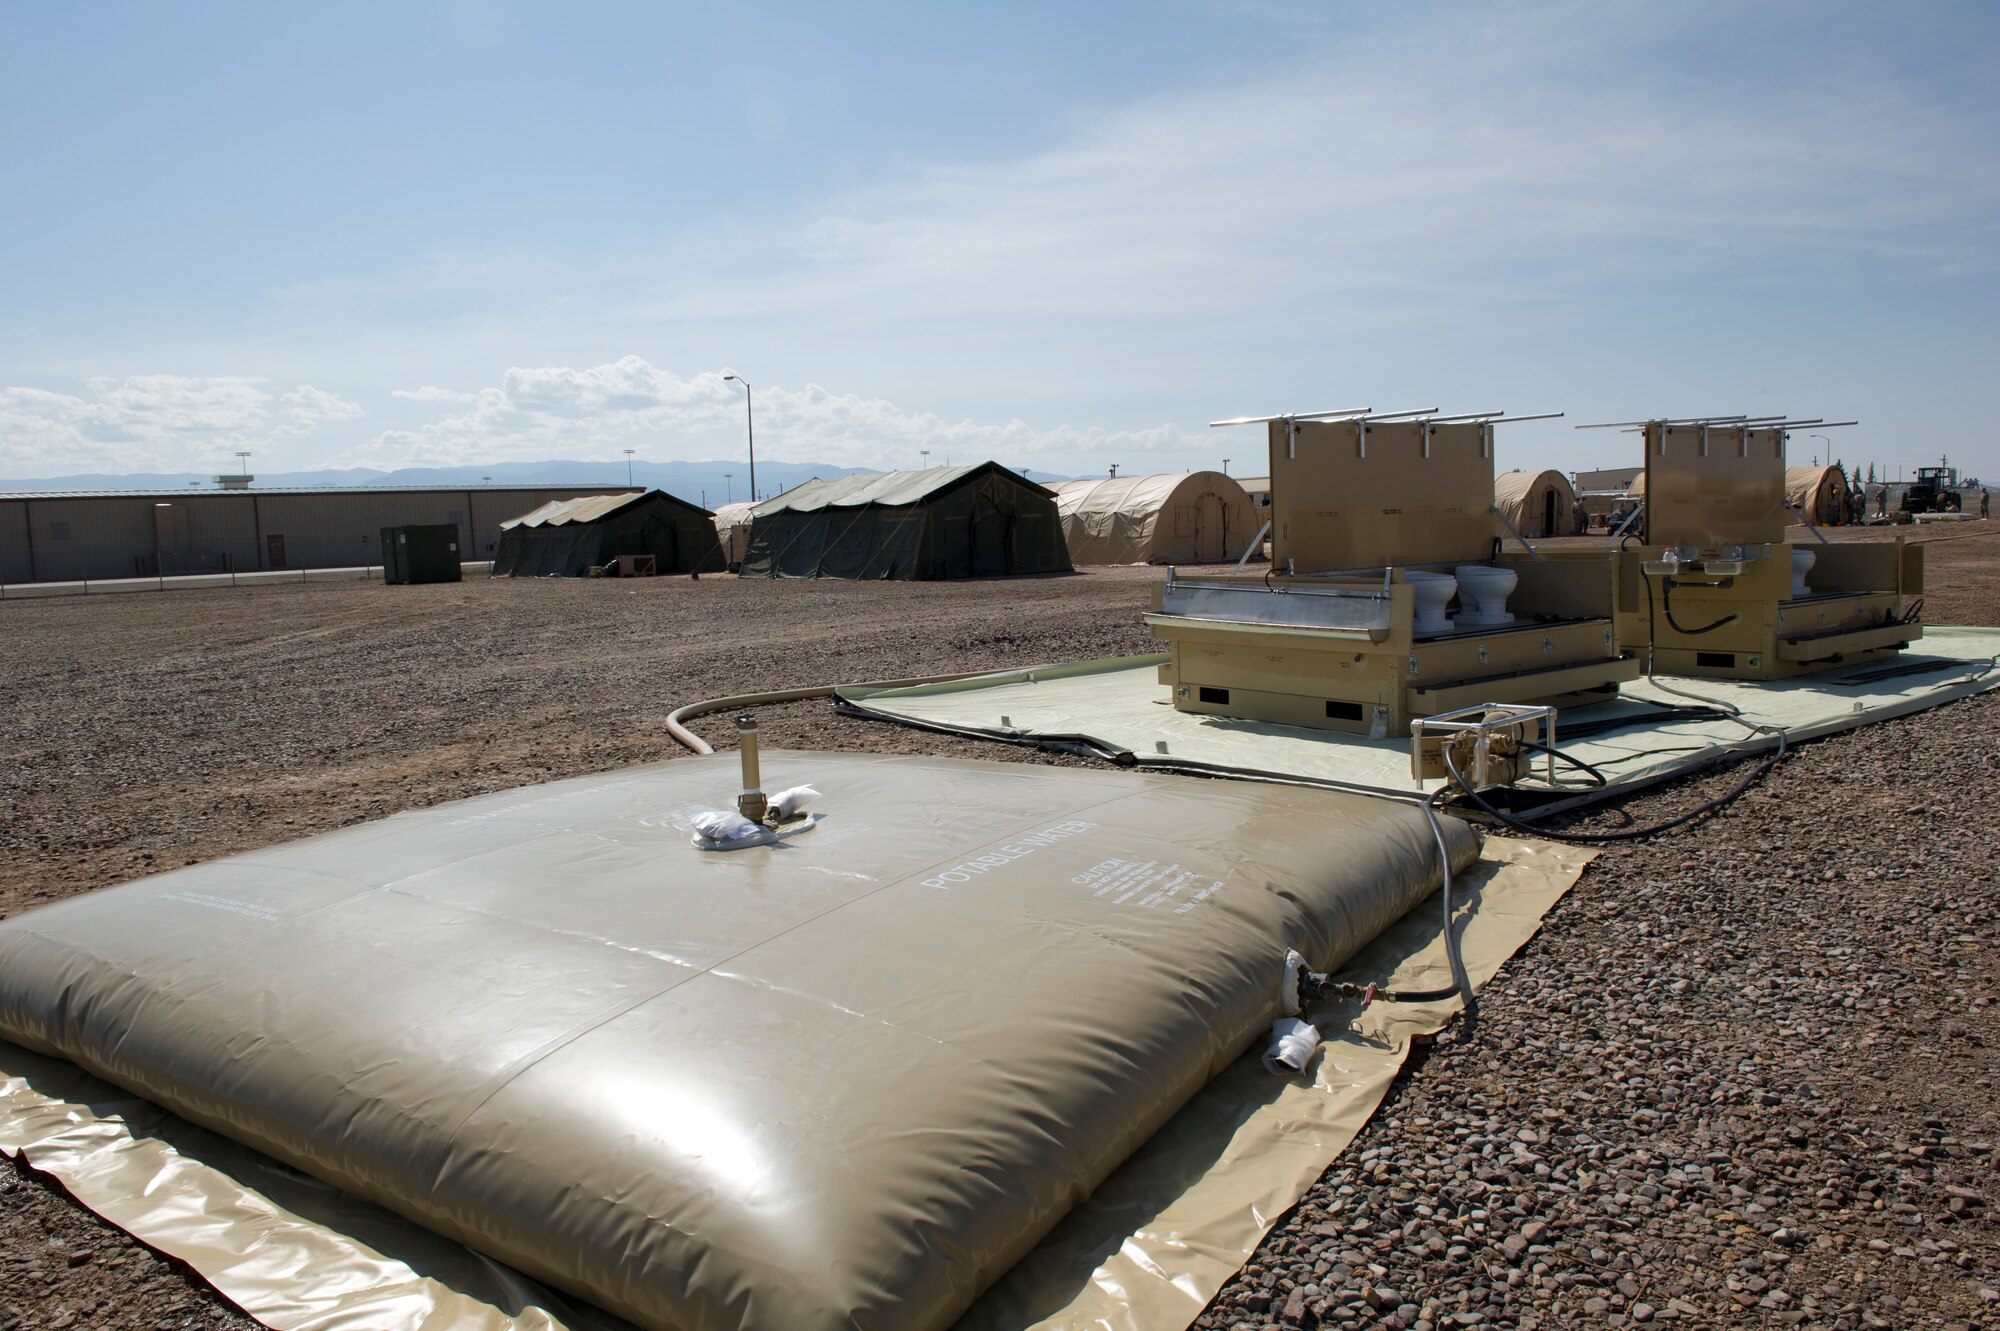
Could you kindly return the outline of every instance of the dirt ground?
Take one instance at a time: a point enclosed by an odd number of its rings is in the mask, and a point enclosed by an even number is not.
[[[1764,785],[1721,817],[1607,854],[1488,990],[1477,1025],[1448,1032],[1399,1082],[1383,1112],[1202,1317],[1203,1327],[1312,1326],[2000,1326],[2000,1228],[1989,1217],[1996,1188],[1996,842],[2000,699],[1992,695],[1801,747]],[[1059,577],[938,585],[657,580],[480,582],[411,588],[323,584],[0,603],[0,916],[132,877],[463,796],[678,755],[661,722],[680,703],[754,690],[1083,659],[1154,649],[1138,617],[1159,570],[1119,568]],[[103,1225],[31,1168],[0,1169],[0,1331],[18,1327],[251,1327],[192,1273]],[[1926,527],[1930,622],[2000,625],[2000,521]],[[767,745],[1085,762],[844,718],[815,702],[762,709]],[[1730,784],[1724,772],[1678,783],[1576,824],[1599,828],[1658,819]],[[695,723],[722,746],[726,723]]]

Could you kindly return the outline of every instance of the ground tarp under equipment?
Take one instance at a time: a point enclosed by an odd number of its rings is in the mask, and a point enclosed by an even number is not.
[[[1301,788],[953,760],[782,753],[766,755],[767,782],[819,786],[823,823],[777,845],[718,854],[689,845],[689,819],[734,794],[735,758],[688,759],[441,806],[92,893],[0,922],[0,1033],[651,1327],[926,1328],[945,1327],[1271,1024],[1287,946],[1323,969],[1345,962],[1438,886],[1439,851],[1421,810]],[[1455,865],[1469,867],[1477,841],[1461,823],[1443,824]]]
[[[594,568],[614,563],[620,556],[652,556],[656,574],[724,571],[724,552],[713,519],[713,514],[663,491],[653,490],[554,501],[501,524],[502,534],[491,568],[494,576],[585,576]]]
[[[838,691],[844,705],[861,714],[959,734],[1037,743],[1075,744],[1138,766],[1302,781],[1410,799],[1423,789],[1410,775],[1408,735],[1374,740],[1352,734],[1177,712],[1155,674],[1161,654],[1010,671],[943,683],[895,689],[848,686]],[[1739,708],[1745,721],[1782,728],[1791,740],[1807,739],[1925,709],[2000,686],[2000,629],[1926,626],[1922,640],[1896,659],[1780,681],[1642,680],[1622,686],[1619,701],[1559,713],[1556,739],[1560,749],[1600,768],[1612,786],[1626,786],[1707,765],[1725,752],[1764,749],[1775,742],[1723,717],[1688,715],[1703,700]],[[1559,786],[1573,793],[1584,793],[1576,772],[1558,765]]]
[[[993,462],[967,466],[814,479],[757,506],[740,573],[746,577],[932,580],[1071,571],[1071,564],[1052,492]]]

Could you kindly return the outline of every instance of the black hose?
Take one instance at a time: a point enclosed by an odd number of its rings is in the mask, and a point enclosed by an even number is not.
[[[1608,780],[1597,767],[1566,752],[1535,741],[1524,741],[1522,747],[1544,754],[1561,761],[1567,765],[1586,774],[1597,787],[1608,786]]]
[[[1569,843],[1592,844],[1637,840],[1665,833],[1726,808],[1772,770],[1787,754],[1786,734],[1780,729],[1752,726],[1753,731],[1775,733],[1777,746],[1769,757],[1754,765],[1736,785],[1722,795],[1707,801],[1693,810],[1646,828],[1634,828],[1602,833],[1571,833],[1542,828],[1514,817],[1498,809],[1471,788],[1458,770],[1448,746],[1441,753],[1454,784],[1462,787],[1466,798],[1484,813],[1506,826],[1531,835]]]
[[[1670,626],[1683,636],[1697,636],[1711,632],[1737,620],[1739,615],[1733,612],[1702,627],[1690,628],[1681,625],[1675,618],[1671,604],[1671,590],[1675,583],[1671,576],[1662,575],[1662,602],[1666,619]],[[1651,589],[1648,581],[1649,611],[1650,616]]]

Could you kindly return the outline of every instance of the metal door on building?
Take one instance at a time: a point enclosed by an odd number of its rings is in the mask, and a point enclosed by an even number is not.
[[[1227,558],[1227,545],[1226,508],[1220,496],[1211,492],[1203,494],[1199,502],[1197,525],[1197,562],[1210,563],[1221,562]]]
[[[268,534],[266,538],[267,554],[267,567],[277,569],[286,567],[285,541],[283,534]]]

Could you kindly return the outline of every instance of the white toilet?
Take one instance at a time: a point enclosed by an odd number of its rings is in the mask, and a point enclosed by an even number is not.
[[[1512,624],[1516,617],[1506,609],[1506,605],[1518,582],[1518,574],[1508,567],[1475,564],[1459,566],[1455,569],[1458,588],[1461,595],[1461,610],[1455,621],[1462,627],[1492,627]]]
[[[1405,577],[1413,589],[1415,600],[1414,633],[1419,636],[1431,636],[1453,632],[1454,625],[1445,608],[1458,589],[1457,579],[1448,574],[1418,570],[1406,570]]]
[[[1792,599],[1799,599],[1812,595],[1812,590],[1807,583],[1807,575],[1816,562],[1817,552],[1807,547],[1793,546],[1791,550]]]

